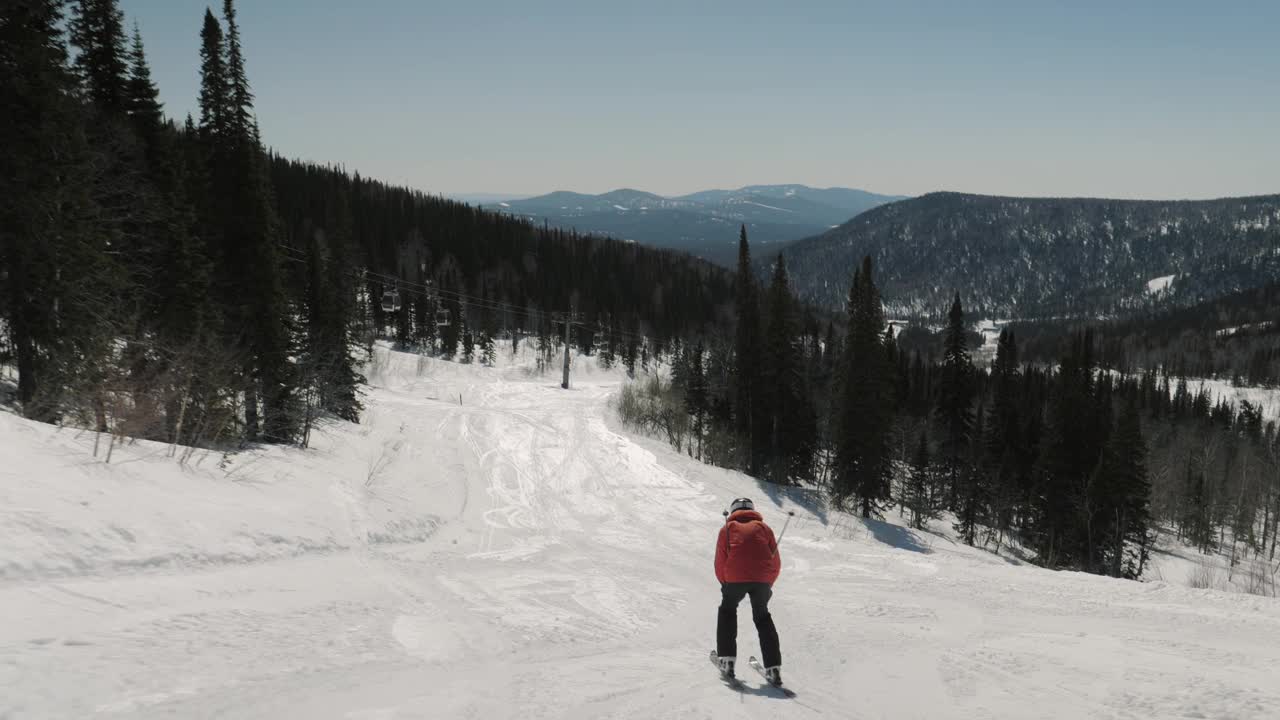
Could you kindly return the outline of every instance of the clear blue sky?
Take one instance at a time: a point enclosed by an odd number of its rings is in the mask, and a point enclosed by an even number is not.
[[[886,193],[916,194],[941,189],[999,194],[1187,198],[1280,192],[1280,1],[1034,0],[730,1],[406,0],[240,0],[237,8],[264,141],[285,155],[343,164],[364,174],[438,193],[490,191],[534,194],[559,189],[599,192],[625,186],[667,194],[761,182],[853,186]],[[206,2],[191,0],[121,0],[128,19],[139,21],[168,113],[182,117],[196,108],[199,26]]]

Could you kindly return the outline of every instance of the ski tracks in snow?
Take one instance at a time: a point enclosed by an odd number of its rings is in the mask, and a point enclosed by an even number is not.
[[[279,451],[240,471],[235,482],[178,472],[109,486],[124,499],[114,506],[96,485],[127,471],[102,469],[75,486],[98,494],[47,503],[35,490],[12,503],[41,522],[12,524],[24,550],[50,543],[58,552],[32,556],[25,569],[56,559],[59,574],[0,583],[0,603],[21,621],[0,627],[0,686],[19,690],[0,699],[0,717],[484,718],[984,718],[1274,717],[1280,702],[1280,609],[1274,601],[1015,567],[996,557],[896,526],[827,514],[808,499],[684,457],[662,443],[624,434],[609,417],[608,395],[618,387],[618,372],[561,391],[545,378],[421,359],[386,353],[363,425],[323,429],[311,452]],[[749,494],[775,528],[783,509],[798,512],[782,546],[783,571],[770,606],[781,633],[785,677],[796,699],[750,685],[742,694],[724,689],[704,658],[713,641],[718,591],[711,568],[721,502]],[[61,522],[102,575],[70,577]],[[177,548],[200,561],[138,571],[136,558]],[[739,655],[757,653],[747,607],[739,611]],[[120,510],[138,501],[156,504],[149,515]]]

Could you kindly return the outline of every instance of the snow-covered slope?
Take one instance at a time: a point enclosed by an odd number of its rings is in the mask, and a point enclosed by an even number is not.
[[[829,513],[803,493],[787,494],[738,474],[707,467],[617,427],[607,403],[621,377],[578,362],[572,391],[518,363],[490,370],[379,351],[364,424],[325,426],[309,451],[273,448],[232,456],[198,455],[181,467],[162,446],[141,442],[116,449],[110,465],[93,460],[93,435],[0,417],[0,718],[168,717],[301,718],[679,718],[732,717],[935,718],[1273,718],[1280,707],[1280,604],[1271,599],[1041,570],[892,525]],[[719,592],[711,570],[713,543],[725,502],[749,494],[779,530],[785,509],[798,513],[782,543],[783,571],[773,597],[791,700],[749,678],[743,694],[721,685],[707,661]],[[741,654],[757,652],[748,609],[741,609]]]

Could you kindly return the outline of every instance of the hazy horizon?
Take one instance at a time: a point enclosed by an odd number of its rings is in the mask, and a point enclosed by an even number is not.
[[[1119,8],[1093,0],[1053,8],[1013,2],[809,3],[785,7],[755,2],[616,6],[560,0],[540,4],[535,14],[514,2],[426,3],[396,0],[358,4],[276,0],[239,5],[245,52],[264,142],[286,156],[344,165],[365,175],[443,195],[503,194],[532,196],[562,189],[595,194],[627,186],[670,197],[706,189],[789,182],[911,196],[939,190],[1024,196],[1197,199],[1280,193],[1280,62],[1271,31],[1280,19],[1280,5],[1133,2]],[[121,0],[129,23],[139,22],[167,112],[175,118],[196,112],[200,22],[206,3],[195,0]]]

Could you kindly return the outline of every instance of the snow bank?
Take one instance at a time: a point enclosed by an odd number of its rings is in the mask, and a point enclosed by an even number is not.
[[[416,470],[404,461],[408,443],[403,432],[382,432],[341,424],[318,433],[312,451],[269,447],[230,455],[201,451],[182,466],[165,445],[140,440],[114,449],[110,465],[103,463],[108,439],[102,438],[97,460],[93,454],[95,434],[37,424],[0,414],[0,447],[15,450],[0,475],[0,580],[105,575],[154,569],[195,569],[337,551],[368,544],[420,541],[431,534],[438,522],[415,488]]]

